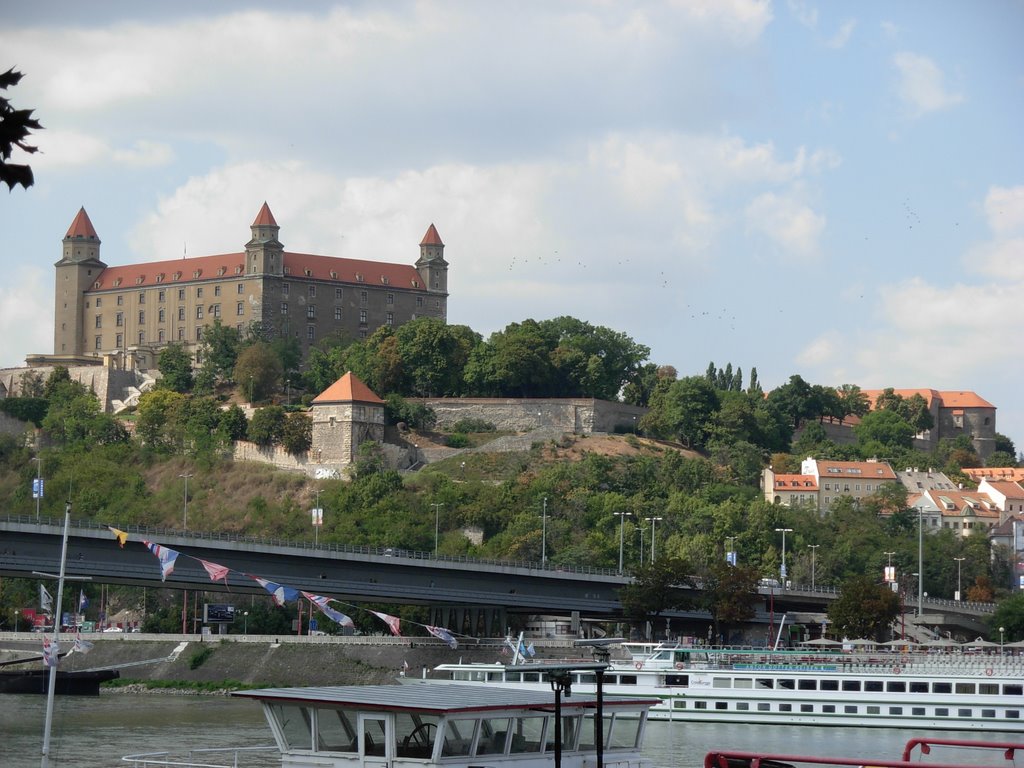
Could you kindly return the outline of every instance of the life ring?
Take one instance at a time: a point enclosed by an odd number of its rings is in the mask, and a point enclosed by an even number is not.
[[[675,665],[675,669],[679,670],[683,670],[684,666],[683,662],[676,662]]]
[[[900,674],[901,672],[901,668],[899,665],[895,665],[894,667],[893,665],[892,672],[895,674]]]
[[[991,676],[994,674],[994,670],[990,667],[985,669],[985,672],[986,676]]]
[[[635,665],[635,669],[639,670],[643,668],[643,662],[639,661],[636,661],[634,667]]]

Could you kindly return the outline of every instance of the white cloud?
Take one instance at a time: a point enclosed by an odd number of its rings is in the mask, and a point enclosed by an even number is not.
[[[840,27],[834,35],[825,42],[826,46],[833,49],[841,49],[845,47],[851,38],[856,27],[856,20],[848,19],[843,22]]]
[[[1024,185],[1010,188],[1000,187],[993,187],[986,197],[984,205],[989,226],[996,235],[1002,235],[1016,233],[1024,234]]]
[[[797,362],[801,365],[816,367],[832,363],[841,347],[841,339],[836,332],[827,332],[814,339],[800,350],[796,357]]]
[[[20,267],[0,285],[0,328],[8,331],[0,334],[0,362],[13,366],[23,365],[26,349],[33,353],[50,353],[53,349],[53,323],[52,316],[53,292],[52,271],[36,268]]]
[[[802,257],[813,257],[819,254],[818,242],[826,223],[825,217],[797,200],[772,193],[765,193],[755,198],[747,207],[745,214],[748,227],[765,235],[783,249],[785,254]]]
[[[38,134],[39,153],[33,157],[32,164],[39,169],[79,168],[89,166],[117,166],[133,168],[167,166],[175,160],[173,149],[165,143],[137,138],[129,147],[113,147],[96,136],[76,131],[46,130]]]
[[[964,100],[963,94],[950,90],[946,84],[944,76],[937,64],[928,57],[908,52],[899,52],[892,59],[898,75],[897,92],[913,118],[957,105]]]

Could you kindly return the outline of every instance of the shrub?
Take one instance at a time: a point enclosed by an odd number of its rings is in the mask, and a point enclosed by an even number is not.
[[[192,671],[198,668],[213,654],[213,648],[208,645],[205,645],[194,652],[189,659],[189,667]]]
[[[466,434],[459,432],[448,435],[446,442],[447,446],[454,448],[464,448],[469,446],[469,440]]]
[[[475,433],[494,432],[496,428],[494,424],[483,419],[477,418],[463,418],[453,424],[451,430],[454,433]]]

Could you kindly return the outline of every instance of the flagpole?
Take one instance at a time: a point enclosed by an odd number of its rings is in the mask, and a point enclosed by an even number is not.
[[[49,670],[49,675],[43,743],[41,759],[41,768],[49,768],[49,759],[50,743],[58,661],[59,663],[59,642],[61,619],[62,598],[65,576],[71,506],[71,501],[67,500],[66,504],[61,556],[56,603],[54,613],[53,651],[55,655]]]

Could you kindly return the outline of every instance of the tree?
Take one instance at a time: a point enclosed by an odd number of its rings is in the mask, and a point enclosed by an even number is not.
[[[288,453],[295,456],[303,454],[309,450],[312,444],[312,421],[309,415],[305,413],[292,413],[287,416],[282,429],[281,443]]]
[[[1007,642],[1016,642],[1024,639],[1024,592],[1016,592],[998,603],[989,623],[991,636],[997,641],[1001,639]],[[1002,639],[999,634],[999,627],[1003,628]]]
[[[449,325],[439,318],[423,317],[404,324],[394,331],[398,356],[402,362],[402,392],[422,397],[449,396],[460,394],[463,389],[464,369],[472,351],[481,341],[480,336],[466,326]]]
[[[249,423],[248,432],[248,440],[262,446],[269,446],[280,442],[283,434],[286,413],[283,407],[273,405],[257,409]]]
[[[34,110],[16,110],[5,95],[0,100],[0,182],[6,183],[11,191],[15,185],[19,184],[26,189],[34,184],[34,177],[30,166],[8,162],[15,147],[26,153],[32,154],[38,151],[37,147],[28,144],[27,140],[32,130],[43,130],[42,126],[32,115]],[[5,91],[19,83],[24,75],[11,68],[0,76],[0,90]]]
[[[652,400],[651,409],[641,420],[641,427],[647,432],[666,439],[676,439],[691,447],[702,449],[712,431],[712,420],[719,407],[718,392],[702,377],[692,376],[674,381],[663,393],[658,392]]]
[[[161,351],[158,358],[158,369],[162,375],[161,382],[162,386],[175,392],[184,393],[190,391],[193,385],[192,361],[191,356],[183,344],[172,343]]]
[[[849,638],[865,638],[881,641],[887,629],[898,616],[900,609],[899,596],[885,585],[876,583],[873,579],[863,576],[858,576],[848,580],[842,585],[839,597],[831,603],[828,609],[828,616],[834,632]]]
[[[844,384],[839,387],[838,394],[844,417],[849,416],[854,416],[861,417],[867,414],[871,410],[868,396],[861,390],[859,386],[851,384]]]
[[[242,440],[246,439],[248,426],[248,421],[243,410],[237,404],[233,404],[227,409],[221,411],[220,420],[220,425],[228,439],[232,441]]]
[[[241,349],[241,336],[235,327],[224,325],[219,318],[215,318],[214,323],[203,329],[200,345],[203,379],[214,384],[231,376],[238,361]],[[242,383],[235,377],[236,383]]]
[[[757,568],[749,566],[734,566],[727,563],[724,559],[716,558],[705,568],[698,573],[697,580],[700,586],[696,606],[708,611],[712,615],[714,637],[723,638],[729,627],[750,620],[755,614],[755,606],[760,598],[757,590],[759,575]]]
[[[888,456],[891,449],[898,448],[908,449],[912,447],[915,430],[896,410],[875,410],[865,415],[854,428],[854,432],[857,436],[858,444],[865,451],[871,444],[880,444],[886,452],[882,455]]]
[[[658,616],[666,610],[689,607],[690,603],[688,588],[692,586],[692,578],[689,573],[690,569],[686,562],[677,558],[660,558],[649,564],[640,566],[634,573],[634,581],[619,590],[620,600],[624,610],[634,621],[644,621]]]
[[[144,443],[159,451],[175,452],[181,448],[184,437],[183,432],[186,397],[182,394],[168,389],[155,389],[141,394],[137,409],[136,434]]]
[[[820,412],[814,396],[813,388],[798,375],[792,375],[787,383],[771,391],[768,395],[767,401],[788,418],[788,424],[796,430],[805,419],[816,417]]]
[[[234,369],[233,378],[243,397],[248,397],[251,402],[263,402],[280,389],[283,372],[280,360],[268,343],[258,342],[243,350],[238,356]]]

